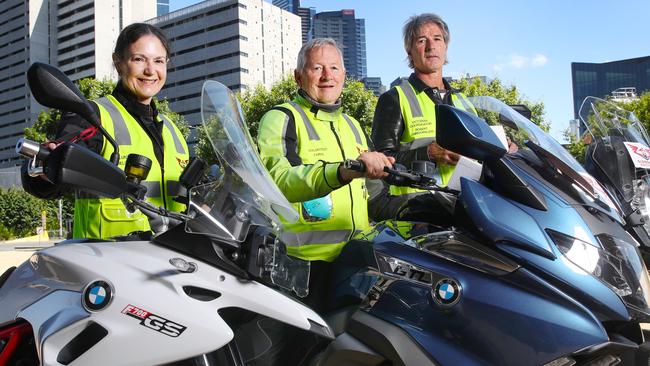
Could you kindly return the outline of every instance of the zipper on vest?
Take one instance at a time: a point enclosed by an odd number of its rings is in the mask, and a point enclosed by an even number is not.
[[[350,210],[352,225],[352,229],[348,238],[348,242],[356,231],[356,225],[354,215],[354,199],[352,189],[349,183],[348,188],[350,196],[351,204]],[[333,133],[336,139],[342,155],[344,162],[346,159],[345,152],[342,145],[341,141],[338,135],[334,126],[334,122],[330,121],[330,126]]]

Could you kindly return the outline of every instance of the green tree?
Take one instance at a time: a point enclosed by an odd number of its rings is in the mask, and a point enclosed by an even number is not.
[[[261,84],[238,95],[246,123],[254,140],[257,135],[260,121],[263,115],[275,106],[293,99],[298,89],[293,76],[287,76],[275,84],[268,90]],[[365,89],[362,83],[351,79],[347,79],[342,90],[342,110],[349,115],[357,119],[367,133],[370,132],[374,111],[378,98],[370,91]],[[197,156],[211,163],[217,162],[213,150],[205,132],[201,128],[195,151]]]
[[[8,239],[36,234],[36,227],[41,226],[41,213],[45,210],[47,218],[46,226],[50,229],[58,228],[57,216],[58,206],[58,201],[54,200],[41,200],[23,191],[11,189],[8,190],[0,189],[0,238]],[[71,212],[70,202],[67,202],[68,207],[64,207],[64,212]]]
[[[650,91],[648,91],[639,96],[638,100],[631,101],[626,103],[622,102],[617,103],[620,107],[633,112],[636,116],[642,123],[646,131],[650,131]]]
[[[452,86],[461,90],[469,97],[474,96],[491,96],[509,105],[524,104],[530,109],[532,114],[531,121],[536,124],[547,133],[550,129],[550,123],[544,120],[544,106],[543,102],[535,103],[525,99],[519,92],[515,85],[505,86],[497,77],[488,83],[483,82],[479,77],[473,78],[464,78],[458,81],[452,83]]]

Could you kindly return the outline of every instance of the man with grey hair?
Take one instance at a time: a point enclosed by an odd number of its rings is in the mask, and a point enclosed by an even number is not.
[[[475,109],[461,92],[453,88],[443,77],[443,65],[447,63],[447,50],[450,39],[450,35],[447,24],[437,14],[426,13],[410,17],[403,27],[404,46],[409,64],[413,71],[409,78],[380,96],[375,112],[371,137],[377,150],[395,158],[397,162],[409,168],[415,160],[429,160],[435,162],[442,179],[441,185],[446,185],[460,156],[452,151],[446,150],[435,142],[436,125],[435,104],[449,104],[476,114]],[[414,188],[391,186],[385,189],[383,193],[374,195],[371,199],[371,210],[375,219],[391,218],[408,199],[423,192]]]
[[[288,233],[287,251],[290,256],[311,262],[310,285],[310,294],[305,301],[318,311],[323,308],[325,299],[319,298],[320,291],[314,291],[323,287],[327,280],[330,262],[336,258],[344,246],[354,234],[369,227],[367,208],[367,190],[364,178],[376,179],[385,177],[384,167],[391,167],[394,160],[381,153],[369,151],[367,139],[359,123],[354,119],[341,111],[341,95],[345,77],[342,54],[335,41],[327,38],[308,41],[300,51],[294,76],[299,88],[298,93],[292,101],[276,106],[261,118],[257,141],[261,159],[280,189],[300,214],[300,220],[295,223],[286,223],[285,229]],[[346,169],[343,163],[347,159],[358,159],[365,164],[366,169],[363,173]]]

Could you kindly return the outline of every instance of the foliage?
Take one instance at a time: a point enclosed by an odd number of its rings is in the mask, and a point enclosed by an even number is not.
[[[58,228],[58,200],[45,200],[39,199],[21,190],[8,189],[8,190],[0,189],[0,239],[7,239],[32,235],[36,234],[36,227],[41,226],[41,212],[46,211],[47,220],[46,224],[47,228]],[[71,203],[64,200],[64,205],[63,209],[64,217],[70,217],[72,212],[72,207]]]
[[[458,81],[452,83],[452,86],[461,90],[468,96],[491,96],[509,105],[524,104],[530,109],[532,114],[531,121],[539,126],[543,130],[547,132],[550,130],[550,123],[544,120],[544,106],[543,102],[536,103],[526,100],[519,92],[516,86],[512,85],[508,86],[504,86],[500,80],[496,78],[487,83],[483,82],[479,77],[473,78],[464,78]]]
[[[565,147],[570,154],[581,164],[584,164],[585,160],[585,155],[587,146],[582,140],[578,140],[568,129],[563,132],[565,139],[571,141]]]
[[[629,111],[633,112],[636,116],[642,123],[646,131],[650,131],[650,91],[648,91],[639,96],[639,99],[625,103],[622,102],[616,103],[621,107]]]
[[[639,99],[627,102],[616,102],[610,99],[611,102],[621,108],[634,113],[647,131],[650,129],[650,92],[646,92],[639,97]],[[564,137],[571,142],[565,147],[580,163],[584,163],[585,153],[587,146],[584,141],[576,139],[576,136],[570,136],[569,131],[565,130]],[[597,136],[603,136],[607,135],[606,127],[593,121],[594,116],[591,114],[587,116],[587,121],[592,132]],[[622,120],[621,114],[615,111],[614,108],[608,108],[608,104],[602,104],[598,106],[602,109],[603,118],[611,118],[610,115],[615,114]],[[585,121],[580,122],[584,125]]]
[[[261,84],[238,95],[246,123],[248,125],[251,136],[256,139],[260,121],[263,115],[277,105],[293,100],[298,88],[293,76],[287,76],[274,84],[269,91]],[[364,129],[369,135],[377,99],[371,91],[367,90],[361,82],[347,78],[342,91],[342,110],[359,121]],[[205,131],[200,129],[198,142],[195,148],[196,155],[211,163],[217,161]]]

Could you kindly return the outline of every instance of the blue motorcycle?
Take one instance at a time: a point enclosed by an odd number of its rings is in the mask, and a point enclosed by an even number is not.
[[[312,363],[320,365],[540,365],[551,366],[590,365],[647,365],[650,352],[639,323],[650,321],[650,282],[635,239],[625,230],[621,210],[614,198],[560,145],[536,125],[502,102],[490,97],[470,98],[480,117],[445,105],[438,106],[437,142],[444,147],[482,163],[480,179],[460,178],[460,190],[435,186],[425,172],[392,172],[413,187],[428,188],[428,192],[411,200],[413,204],[401,213],[402,220],[385,221],[350,242],[338,258],[332,295],[334,311],[327,319],[337,338],[326,345]],[[434,200],[437,207],[449,207],[449,222],[433,222],[427,209]],[[506,134],[520,149],[509,155],[504,142],[490,125],[502,126]]]

